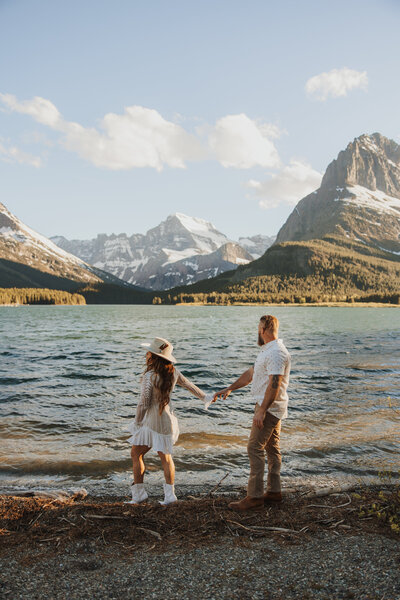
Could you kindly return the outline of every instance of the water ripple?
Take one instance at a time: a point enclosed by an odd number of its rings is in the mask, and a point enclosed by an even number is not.
[[[258,319],[263,310],[258,307],[185,307],[89,306],[82,310],[65,307],[26,307],[22,310],[2,308],[0,312],[0,336],[3,342],[0,354],[0,478],[10,486],[46,484],[50,486],[72,483],[110,489],[127,485],[131,477],[127,425],[134,416],[144,364],[144,353],[139,344],[157,334],[172,339],[180,370],[207,392],[221,389],[233,381],[253,363],[257,354],[256,333]],[[400,417],[399,377],[400,373],[400,331],[394,327],[396,309],[273,307],[281,323],[281,335],[292,355],[290,394],[290,417],[282,426],[282,444],[285,477],[370,475],[376,474],[386,465],[400,469],[397,442]],[[211,482],[228,472],[230,481],[238,485],[245,484],[248,471],[246,446],[254,405],[247,389],[238,391],[204,411],[202,402],[177,386],[172,404],[179,419],[181,435],[174,451],[179,481]],[[157,456],[149,452],[146,458],[149,481],[160,481],[161,473]]]

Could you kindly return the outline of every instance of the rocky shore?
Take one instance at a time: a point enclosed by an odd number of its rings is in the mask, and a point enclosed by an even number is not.
[[[398,485],[385,485],[316,493],[311,490],[297,490],[286,493],[283,503],[254,513],[235,513],[227,507],[234,495],[219,489],[195,496],[190,495],[175,505],[163,508],[154,502],[136,506],[124,504],[121,498],[69,497],[65,498],[0,496],[0,598],[25,599],[141,598],[196,599],[325,599],[348,598],[397,600],[400,596],[400,495]]]

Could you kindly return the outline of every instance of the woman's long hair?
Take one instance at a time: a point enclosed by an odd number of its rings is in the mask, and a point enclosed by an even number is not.
[[[159,404],[159,414],[161,415],[164,409],[170,402],[170,395],[174,381],[175,368],[171,362],[148,351],[146,358],[146,367],[145,372],[154,371],[153,383],[155,391]]]

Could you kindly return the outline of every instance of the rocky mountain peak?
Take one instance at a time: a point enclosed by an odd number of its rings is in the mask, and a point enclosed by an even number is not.
[[[243,239],[243,243],[238,244],[216,229],[213,224],[201,218],[188,216],[182,213],[173,213],[145,234],[98,235],[94,240],[68,240],[61,236],[56,236],[52,238],[56,244],[98,268],[111,273],[132,284],[151,289],[166,289],[208,278],[246,263],[260,256],[274,240],[261,235]]]
[[[348,144],[347,148],[339,153],[338,157],[329,164],[321,184],[321,188],[332,188],[340,186],[359,185],[372,191],[379,190],[393,197],[400,197],[400,146],[395,142],[378,133],[374,133],[370,135],[363,134]]]
[[[154,243],[159,248],[167,248],[176,252],[186,251],[192,249],[192,254],[202,254],[212,252],[216,250],[229,241],[227,237],[216,229],[212,224],[202,219],[188,216],[181,213],[176,213],[169,216],[157,226],[149,230],[146,235],[150,243]]]
[[[331,234],[360,241],[365,245],[388,252],[396,256],[400,255],[400,145],[378,133],[370,135],[362,135],[349,144],[345,150],[339,153],[338,157],[329,164],[319,189],[300,200],[277,235],[277,242],[319,239]]]

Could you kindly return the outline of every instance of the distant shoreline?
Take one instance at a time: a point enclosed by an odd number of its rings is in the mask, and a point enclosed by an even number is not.
[[[67,303],[59,304],[50,304],[42,303],[44,304],[36,303],[31,304],[27,303],[16,303],[14,304],[0,304],[0,307],[11,307],[15,308],[19,307],[38,306],[58,307],[63,306],[78,306],[80,307],[85,306],[89,306],[86,304],[65,304]]]
[[[324,307],[328,308],[333,307],[343,307],[390,308],[400,308],[400,304],[387,303],[359,302],[354,302],[350,303],[344,302],[305,303],[238,303],[234,302],[229,304],[218,304],[189,302],[187,303],[165,304],[158,305],[146,304],[79,304],[0,304],[0,307],[11,307],[46,306],[50,307],[69,306],[81,307],[96,306],[152,306],[156,307],[165,306],[174,306],[178,307],[187,306],[207,307],[252,306],[294,307],[300,307],[304,308],[311,307]]]
[[[386,303],[362,302],[354,302],[350,303],[344,302],[333,302],[311,303],[240,303],[233,302],[229,304],[218,304],[189,302],[187,303],[177,303],[172,306],[207,306],[211,307],[241,306],[257,306],[298,307],[306,308],[307,307],[367,307],[382,308],[386,307],[391,308],[400,308],[400,304]]]

